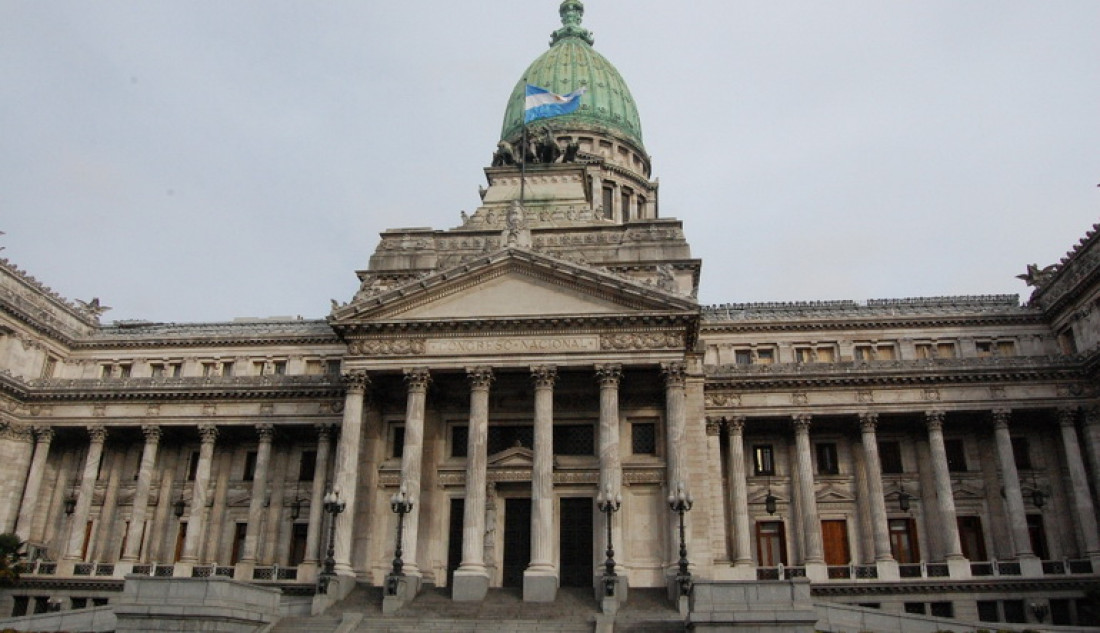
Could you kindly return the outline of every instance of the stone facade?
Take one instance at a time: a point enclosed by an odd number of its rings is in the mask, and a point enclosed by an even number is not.
[[[745,581],[738,591],[772,592],[756,582],[805,578],[815,599],[970,619],[1036,619],[1035,603],[1061,623],[1086,623],[1097,616],[1085,593],[1100,586],[1097,495],[1100,490],[1100,241],[1095,227],[1058,265],[1027,275],[1036,290],[1024,306],[1013,296],[947,297],[849,302],[698,305],[701,262],[692,258],[680,220],[660,217],[648,159],[637,143],[610,130],[562,126],[557,139],[578,146],[575,162],[488,166],[482,205],[456,229],[397,229],[384,233],[355,294],[323,320],[249,320],[209,324],[101,323],[99,305],[69,303],[7,260],[0,260],[0,527],[29,543],[23,586],[4,593],[0,615],[34,613],[59,600],[65,607],[90,606],[118,595],[124,575],[220,578],[281,587],[285,595],[312,594],[328,557],[337,579],[384,585],[392,567],[399,519],[390,506],[402,490],[413,505],[400,519],[403,572],[419,584],[452,587],[457,600],[478,600],[488,587],[521,586],[530,601],[552,600],[558,586],[602,586],[606,519],[595,507],[596,495],[622,496],[610,528],[622,587],[665,587],[680,573],[679,519],[666,500],[682,486],[695,501],[684,517],[689,569],[696,582]],[[322,500],[331,491],[345,504],[339,515],[326,513]]]

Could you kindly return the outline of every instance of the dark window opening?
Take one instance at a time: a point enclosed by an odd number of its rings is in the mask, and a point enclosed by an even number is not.
[[[393,438],[391,456],[393,458],[401,458],[403,454],[405,439],[405,428],[402,426],[397,426],[393,428]]]
[[[839,469],[837,447],[836,443],[820,443],[816,445],[817,461],[817,473],[823,475],[834,475],[839,474]]]
[[[1024,437],[1012,437],[1011,440],[1015,464],[1017,470],[1032,470],[1032,465],[1030,455],[1030,448],[1028,438]]]
[[[554,454],[566,456],[592,456],[596,454],[595,443],[595,426],[588,424],[579,425],[555,425],[553,431]]]
[[[467,457],[468,453],[468,427],[464,425],[457,425],[452,427],[451,434],[451,444],[452,442],[451,453],[451,457]]]
[[[488,430],[488,454],[492,455],[511,448],[518,447],[533,449],[533,427],[529,425],[504,425],[500,426],[490,426]]]
[[[932,602],[930,605],[930,611],[931,615],[937,617],[950,618],[954,618],[953,602]]]
[[[754,475],[759,476],[770,476],[775,475],[776,471],[775,469],[774,454],[772,445],[757,445],[753,447],[754,467]]]
[[[884,441],[878,443],[880,461],[882,473],[887,474],[900,474],[904,472],[902,460],[900,442],[894,441]]]
[[[999,622],[999,611],[997,601],[977,601],[977,608],[979,621],[986,622]]]
[[[945,439],[944,444],[948,465],[949,472],[967,472],[967,467],[964,443],[962,439]]]
[[[298,480],[301,481],[312,481],[315,475],[316,469],[317,451],[303,451],[301,455]]]
[[[257,451],[248,451],[246,454],[244,469],[242,479],[245,481],[254,481],[258,455]]]
[[[636,455],[643,454],[648,455],[652,455],[656,454],[656,424],[651,422],[637,422],[631,424],[632,436],[632,453]]]

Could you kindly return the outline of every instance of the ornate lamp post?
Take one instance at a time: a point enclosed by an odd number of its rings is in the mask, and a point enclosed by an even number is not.
[[[684,518],[686,512],[691,510],[694,501],[692,495],[685,492],[683,481],[677,483],[677,489],[675,494],[670,494],[667,499],[671,510],[679,515],[680,557],[678,564],[679,568],[676,579],[681,595],[686,596],[690,594],[693,582],[689,567],[689,562],[687,558],[687,553]]]
[[[319,580],[320,588],[323,593],[327,593],[328,587],[335,574],[335,529],[337,516],[345,510],[346,502],[340,499],[338,491],[330,490],[323,499],[323,510],[331,516],[330,520],[329,543],[323,571]]]
[[[391,498],[391,510],[399,516],[396,536],[395,551],[392,570],[387,582],[387,595],[397,595],[398,583],[396,578],[404,576],[402,559],[403,553],[402,546],[403,526],[405,515],[412,511],[414,504],[414,497],[408,494],[404,482],[399,490]]]
[[[615,592],[616,577],[613,545],[612,538],[612,515],[621,508],[622,499],[621,494],[612,495],[610,483],[598,494],[596,502],[600,512],[606,515],[607,544],[604,576],[603,580],[604,584],[605,596],[612,597]]]

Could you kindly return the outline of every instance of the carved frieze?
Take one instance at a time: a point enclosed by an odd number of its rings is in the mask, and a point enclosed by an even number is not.
[[[425,353],[425,341],[420,339],[393,339],[391,340],[369,340],[352,342],[349,346],[349,351],[352,355],[389,356],[420,355]]]
[[[605,334],[600,337],[600,349],[610,350],[684,349],[684,336],[680,333],[618,333],[616,334]]]
[[[710,393],[705,395],[704,399],[706,407],[736,407],[741,406],[741,395],[734,393]]]

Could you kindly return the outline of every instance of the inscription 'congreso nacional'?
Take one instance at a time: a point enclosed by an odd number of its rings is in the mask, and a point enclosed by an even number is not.
[[[449,339],[429,340],[425,348],[428,354],[469,354],[486,353],[509,354],[577,352],[599,351],[600,343],[598,336],[570,336],[564,337],[483,338]]]

